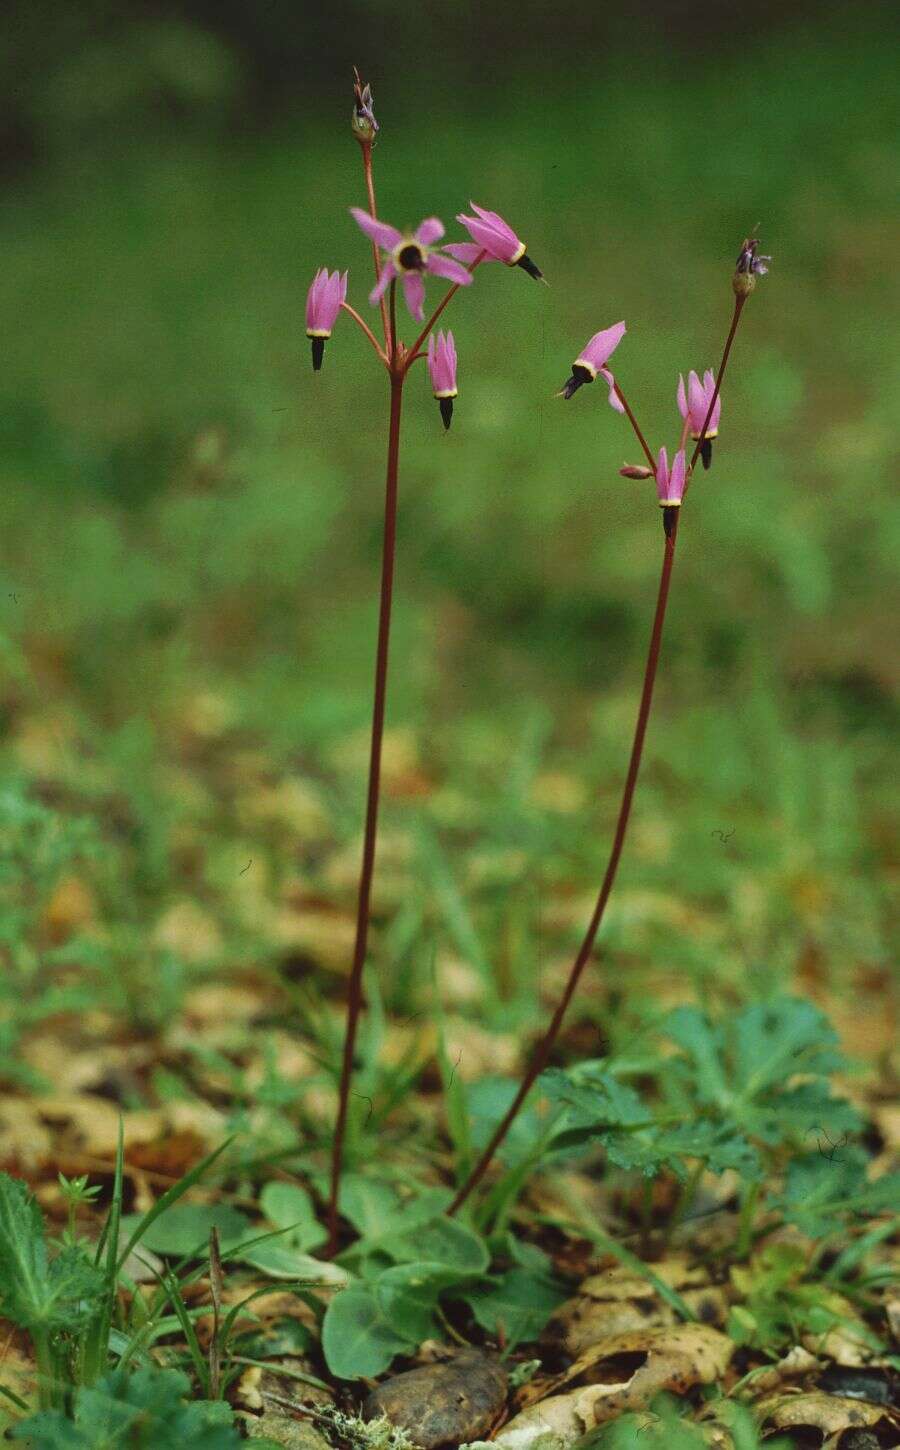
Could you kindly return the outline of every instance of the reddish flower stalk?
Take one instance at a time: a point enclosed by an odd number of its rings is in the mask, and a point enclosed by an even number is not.
[[[609,858],[593,912],[564,989],[547,1028],[535,1047],[516,1095],[465,1182],[459,1188],[448,1212],[456,1213],[480,1183],[541,1072],[546,1067],[569,1006],[594,949],[595,942],[615,880],[624,844],[639,772],[656,679],[676,545],[681,499],[681,486],[685,476],[683,447],[688,425],[686,419],[677,456],[676,487],[672,489],[665,451],[661,450],[664,476],[657,466],[643,434],[614,377],[595,363],[596,372],[601,372],[610,386],[610,402],[625,411],[655,477],[664,519],[664,546],[656,604],[632,746]],[[704,446],[747,293],[741,291],[736,280],[749,269],[740,266],[749,243],[745,243],[738,261],[735,289],[735,306],[727,339],[704,421],[687,471],[688,477]],[[584,355],[574,365],[572,382],[578,386],[589,379],[584,376]],[[629,476],[647,476],[649,471],[635,467]]]
[[[389,374],[390,396],[379,614],[367,795],[353,957],[349,979],[337,1117],[332,1144],[327,1253],[334,1255],[339,1245],[339,1196],[356,1043],[363,1002],[363,977],[367,953],[376,850],[397,530],[399,461],[403,389],[410,367],[423,353],[437,321],[459,289],[472,284],[472,275],[488,250],[470,243],[455,244],[467,250],[462,258],[453,256],[452,245],[438,246],[445,230],[437,217],[426,218],[413,232],[404,232],[377,217],[372,166],[372,143],[377,130],[370,87],[356,75],[352,132],[361,145],[368,209],[351,208],[355,220],[372,242],[376,282],[368,300],[380,309],[384,339],[383,348],[364,319],[346,300],[346,276],[323,269],[315,277],[307,304],[307,330],[313,344],[313,363],[317,371],[339,310],[354,319]],[[452,334],[442,334],[429,346],[430,374],[443,421],[448,426],[456,391],[456,353]],[[410,313],[419,323],[424,321],[425,281],[431,275],[452,283],[410,348],[398,336],[396,298],[398,281]],[[495,213],[488,214],[495,229],[507,227]],[[526,271],[537,272],[530,260]]]

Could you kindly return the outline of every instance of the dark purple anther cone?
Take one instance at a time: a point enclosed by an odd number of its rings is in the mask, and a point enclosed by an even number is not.
[[[321,369],[324,353],[326,339],[323,337],[313,337],[311,340],[312,362],[313,369],[317,371]]]
[[[451,424],[453,413],[454,400],[448,397],[439,399],[439,407],[445,430],[449,429]]]
[[[704,470],[708,470],[711,466],[712,454],[712,439],[707,437],[703,439],[700,450],[700,456],[703,464]]]
[[[562,387],[561,394],[566,400],[570,399],[581,386],[593,382],[594,378],[589,369],[580,364],[574,363],[570,377]]]
[[[664,531],[667,538],[671,538],[674,531],[679,510],[678,506],[670,506],[662,508]]]
[[[524,253],[514,265],[521,268],[530,276],[536,280],[544,281],[544,275],[527,253]]]

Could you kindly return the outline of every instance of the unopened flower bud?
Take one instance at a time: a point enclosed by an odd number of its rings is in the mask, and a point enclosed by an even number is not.
[[[626,478],[637,480],[645,480],[654,476],[653,472],[649,467],[642,465],[624,465],[619,471],[620,475]]]
[[[347,272],[340,274],[337,270],[330,274],[326,267],[317,271],[308,292],[306,308],[306,332],[312,343],[312,368],[317,371],[321,368],[324,354],[325,342],[330,337],[342,304],[345,300],[347,287]]]
[[[450,428],[453,412],[453,401],[458,394],[457,383],[457,358],[452,331],[429,335],[427,360],[432,383],[433,394],[439,404],[439,408],[445,430]]]
[[[758,254],[759,239],[753,238],[746,238],[743,243],[737,259],[736,268],[732,280],[733,290],[738,297],[747,298],[755,288],[757,276],[765,275],[769,270],[767,264],[772,260],[770,256]]]
[[[358,70],[354,66],[354,103],[351,119],[351,127],[354,137],[361,142],[370,142],[378,131],[379,126],[374,114],[372,93],[370,84],[362,82]]]

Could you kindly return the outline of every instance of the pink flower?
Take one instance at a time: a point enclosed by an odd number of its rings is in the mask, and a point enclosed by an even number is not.
[[[687,420],[691,437],[698,441],[703,434],[703,429],[715,392],[715,378],[712,370],[707,370],[702,383],[694,370],[689,373],[687,391],[685,387],[683,376],[679,375],[677,402],[682,418]],[[701,450],[704,468],[709,469],[712,453],[712,440],[717,436],[721,409],[721,397],[716,397],[715,405],[712,410]]]
[[[593,382],[599,374],[609,386],[609,403],[617,412],[624,413],[624,408],[616,393],[613,374],[605,365],[626,332],[626,326],[623,321],[593,335],[573,364],[571,376],[564,385],[559,395],[569,400],[583,384]]]
[[[457,358],[453,335],[450,330],[445,334],[442,330],[437,336],[433,333],[429,336],[427,360],[435,398],[439,401],[440,410],[445,429],[449,429],[453,412],[453,400],[458,394],[456,374],[457,370]]]
[[[426,272],[446,279],[457,285],[469,285],[472,280],[471,273],[457,261],[433,249],[433,245],[445,234],[443,224],[435,217],[425,219],[412,234],[405,234],[393,227],[374,218],[360,208],[352,207],[350,212],[362,230],[389,255],[382,265],[378,282],[368,298],[373,305],[382,298],[390,283],[397,278],[401,280],[407,305],[412,316],[419,321],[424,320],[424,276]]]
[[[656,471],[656,480],[659,503],[661,508],[673,508],[681,505],[686,483],[686,459],[684,449],[678,450],[669,471],[666,447],[660,447]]]
[[[499,214],[469,202],[476,216],[458,215],[456,219],[469,233],[474,242],[448,244],[446,250],[461,261],[470,264],[482,253],[486,253],[488,258],[498,260],[509,266],[521,266],[533,279],[542,280],[544,275],[527,254],[526,245]]]
[[[347,288],[347,272],[340,274],[337,270],[330,274],[327,268],[322,268],[316,273],[307,295],[306,312],[306,335],[312,339],[313,369],[320,370],[322,362],[325,341],[330,337],[342,303],[345,299]]]

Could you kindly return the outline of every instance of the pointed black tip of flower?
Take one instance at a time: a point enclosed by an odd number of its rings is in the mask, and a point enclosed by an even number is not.
[[[439,407],[445,430],[449,429],[451,424],[453,412],[453,398],[441,398],[439,401]]]
[[[311,339],[312,361],[313,370],[317,371],[321,369],[324,353],[326,339],[322,337],[314,337]]]
[[[593,377],[589,370],[577,362],[572,368],[572,373],[558,394],[568,401],[580,387],[587,383],[593,382]]]
[[[679,510],[678,506],[664,506],[662,511],[664,531],[667,538],[672,538],[675,531]]]
[[[700,455],[703,464],[704,470],[708,470],[711,466],[712,454],[712,439],[706,437],[702,442],[700,449]]]
[[[535,280],[546,282],[544,275],[527,253],[524,253],[522,257],[515,264],[522,269]]]

